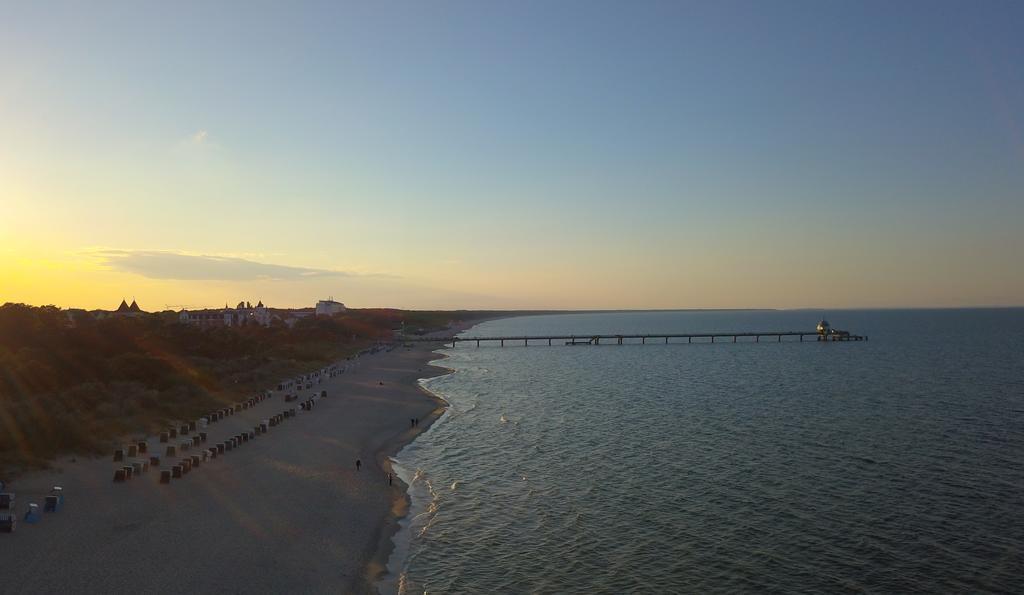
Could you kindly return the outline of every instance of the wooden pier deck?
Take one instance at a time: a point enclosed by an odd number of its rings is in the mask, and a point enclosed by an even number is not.
[[[856,335],[842,331],[825,334],[821,334],[816,331],[775,331],[773,332],[737,332],[674,334],[623,334],[573,335],[557,334],[551,335],[509,336],[470,336],[466,337],[454,336],[437,338],[415,337],[404,337],[402,341],[413,342],[440,342],[452,345],[453,349],[459,343],[475,342],[478,348],[482,343],[495,344],[504,347],[506,343],[525,345],[553,345],[555,341],[562,342],[566,345],[589,345],[614,344],[619,345],[656,343],[670,344],[699,342],[729,342],[736,343],[741,341],[760,342],[762,338],[773,339],[777,342],[782,342],[784,337],[801,342],[808,340],[819,342],[829,342],[866,341],[868,336]]]

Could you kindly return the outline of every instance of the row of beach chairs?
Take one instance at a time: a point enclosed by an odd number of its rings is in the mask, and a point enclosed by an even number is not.
[[[41,522],[43,517],[43,513],[55,513],[60,511],[64,503],[63,487],[53,486],[50,494],[44,497],[42,511],[37,503],[29,503],[26,512],[19,518],[26,523],[33,524]],[[19,519],[15,493],[5,491],[4,483],[0,481],[0,532],[7,533],[12,533],[16,530]]]
[[[164,445],[164,460],[181,455],[193,448],[198,448],[207,443],[209,436],[206,430],[210,425],[243,410],[251,408],[272,396],[269,390],[245,401],[212,412],[197,420],[173,426],[159,433],[159,442]],[[210,447],[202,448],[198,453],[182,456],[177,463],[160,471],[160,483],[169,484],[174,479],[179,479],[204,463],[222,456],[297,415],[296,408],[290,408],[263,420],[249,431],[242,432]],[[127,482],[161,466],[161,456],[151,452],[147,440],[141,440],[114,450],[113,461],[122,464],[115,468],[113,481],[117,483]],[[53,486],[50,494],[44,497],[42,511],[37,503],[30,503],[20,520],[32,524],[40,522],[44,513],[57,513],[64,505],[64,495],[62,486]],[[0,532],[14,533],[19,521],[15,493],[5,491],[5,483],[0,480]],[[318,383],[322,381],[321,376],[332,378],[346,371],[336,364],[305,376],[308,382],[317,379]],[[298,404],[303,411],[312,411],[318,399],[327,397],[327,391],[323,390]],[[279,390],[295,385],[292,381],[278,385]],[[286,402],[300,399],[297,395],[286,395]],[[296,379],[301,389],[303,376]]]

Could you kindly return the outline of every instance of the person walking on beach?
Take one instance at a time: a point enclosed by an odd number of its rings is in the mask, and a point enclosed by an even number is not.
[[[355,465],[358,473],[361,467],[361,460],[359,459],[357,459],[355,463]]]
[[[388,473],[388,483],[390,487],[392,485],[393,477],[391,473]]]
[[[415,418],[410,418],[410,427],[414,427],[415,425]]]

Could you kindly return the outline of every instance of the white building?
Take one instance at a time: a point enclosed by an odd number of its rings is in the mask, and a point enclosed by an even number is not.
[[[329,317],[346,311],[346,307],[342,303],[334,301],[333,298],[318,301],[315,308],[315,316],[325,316]]]

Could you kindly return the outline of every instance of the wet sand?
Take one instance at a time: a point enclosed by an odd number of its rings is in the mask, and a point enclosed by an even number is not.
[[[176,592],[369,593],[384,569],[398,515],[403,514],[407,501],[404,483],[387,484],[387,459],[426,428],[443,410],[443,403],[420,388],[416,380],[447,372],[426,363],[437,358],[435,343],[359,357],[353,370],[312,387],[329,393],[309,412],[300,411],[270,431],[164,485],[156,469],[124,483],[113,483],[113,458],[57,461],[54,470],[30,474],[10,484],[22,515],[29,502],[40,503],[52,484],[64,486],[65,504],[59,513],[46,513],[37,525],[20,522],[15,534],[0,534],[0,590],[7,592]],[[254,426],[262,419],[299,403],[284,403],[283,394],[275,391],[272,398],[209,426],[207,447]],[[152,436],[148,441],[151,452],[162,455],[164,447]],[[412,429],[409,418],[420,418],[419,426]],[[357,472],[354,460],[361,459],[363,468]],[[198,454],[199,447],[178,454]]]

